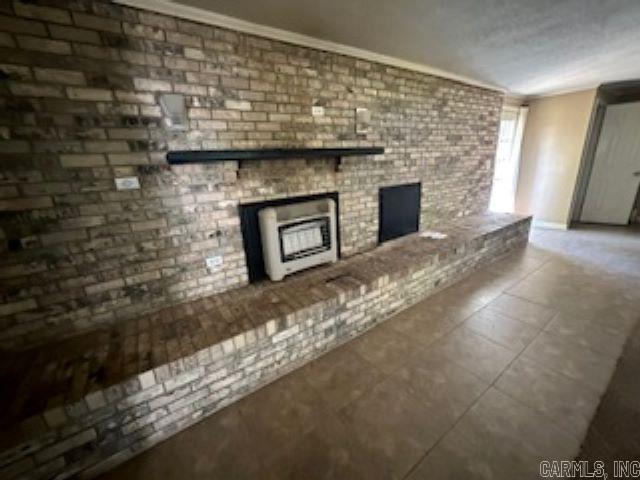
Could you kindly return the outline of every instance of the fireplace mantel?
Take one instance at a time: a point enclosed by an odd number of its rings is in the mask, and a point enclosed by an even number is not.
[[[278,160],[294,158],[336,158],[336,169],[340,164],[342,157],[351,156],[376,155],[384,153],[384,147],[354,147],[350,148],[290,148],[246,149],[218,150],[200,150],[172,151],[167,154],[167,160],[169,164],[174,165],[231,161],[264,160]]]

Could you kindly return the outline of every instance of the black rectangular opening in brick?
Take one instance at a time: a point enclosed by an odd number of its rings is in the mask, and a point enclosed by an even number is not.
[[[258,212],[263,208],[317,200],[322,199],[331,199],[335,201],[336,209],[337,244],[338,258],[340,258],[340,233],[339,210],[339,197],[338,192],[329,192],[326,193],[304,196],[291,197],[241,205],[239,207],[239,213],[249,282],[252,283],[268,278],[265,268],[263,257]]]
[[[421,195],[421,183],[414,183],[380,188],[379,193],[379,241],[380,243],[418,231],[419,226]]]

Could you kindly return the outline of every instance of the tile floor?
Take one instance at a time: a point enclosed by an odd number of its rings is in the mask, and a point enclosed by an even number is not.
[[[624,460],[640,460],[640,395],[640,324],[637,324],[626,344],[625,348],[604,396],[591,423],[586,437],[582,445],[582,449],[579,459],[589,461],[592,465],[596,461],[604,462],[604,466],[609,478],[615,478],[615,461]]]
[[[369,332],[231,406],[109,472],[103,479],[184,478],[230,479],[518,479],[537,478],[540,459],[573,459],[576,454],[627,338],[640,313],[640,231],[620,228],[592,228],[567,231],[533,231],[531,244],[525,251],[513,254],[399,314]]]

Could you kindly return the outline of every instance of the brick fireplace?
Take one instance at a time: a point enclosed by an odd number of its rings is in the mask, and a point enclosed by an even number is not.
[[[422,182],[421,226],[437,226],[441,221],[485,211],[487,206],[502,95],[498,92],[366,61],[300,47],[100,1],[79,0],[52,10],[21,0],[3,11],[1,47],[5,61],[0,68],[7,93],[0,102],[12,120],[2,127],[0,225],[6,246],[0,259],[2,298],[0,343],[14,347],[132,319],[146,312],[248,284],[238,209],[239,205],[279,198],[339,192],[342,253],[345,257],[370,249],[378,243],[377,197],[380,186]],[[337,173],[334,159],[291,159],[266,163],[229,161],[214,165],[167,166],[167,150],[192,150],[340,146],[384,146],[384,155],[346,158]],[[186,131],[168,130],[159,98],[166,92],[183,95],[188,119]],[[372,117],[366,134],[355,131],[355,109],[365,107]],[[115,178],[137,177],[140,189],[116,190]],[[213,272],[204,265],[209,256],[222,256],[222,265]],[[312,116],[314,104],[324,105],[324,116]]]
[[[12,393],[3,402],[2,437],[9,439],[0,457],[0,473],[41,478],[56,474],[90,476],[127,458],[384,320],[387,316],[526,242],[530,220],[512,216],[486,216],[502,98],[499,92],[381,64],[279,42],[102,1],[83,0],[61,3],[17,1],[0,8],[0,41],[3,121],[0,125],[0,356],[6,364],[21,367],[3,369],[0,384]],[[281,284],[249,284],[253,273],[241,219],[254,205],[333,196],[339,203],[340,263],[296,274]],[[380,192],[390,187],[418,184],[419,202],[409,221],[450,235],[442,242],[412,236],[377,248],[380,241]],[[293,158],[249,159],[228,158],[216,163],[169,163],[167,152],[302,148],[384,148],[384,153],[366,153],[337,160],[304,154]],[[176,119],[164,110],[166,94],[185,107],[186,123],[173,129]],[[371,113],[366,134],[356,128],[357,110]],[[312,114],[319,104],[324,114]]]

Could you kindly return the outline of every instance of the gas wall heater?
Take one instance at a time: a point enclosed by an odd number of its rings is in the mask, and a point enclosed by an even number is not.
[[[264,261],[266,271],[271,280],[277,281],[283,279],[285,275],[317,265],[337,261],[336,205],[332,199],[322,199],[314,201],[293,204],[277,207],[268,207],[263,209],[258,213],[259,219]]]

